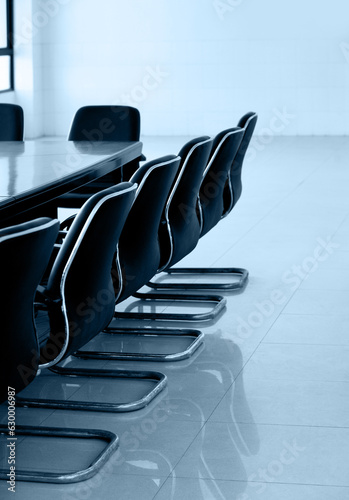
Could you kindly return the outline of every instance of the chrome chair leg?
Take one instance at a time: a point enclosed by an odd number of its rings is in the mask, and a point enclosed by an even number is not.
[[[241,290],[246,286],[249,274],[247,270],[242,268],[171,268],[163,272],[170,275],[217,275],[231,276],[240,278],[239,280],[228,283],[175,283],[157,282],[149,281],[146,285],[154,289],[183,290],[224,290],[226,291]]]
[[[103,333],[114,335],[119,342],[119,349],[115,351],[97,350],[85,350],[81,349],[74,353],[75,357],[86,359],[121,360],[144,361],[159,361],[168,362],[179,361],[191,357],[196,350],[203,344],[204,338],[204,334],[198,330],[189,329],[157,328],[121,328],[107,327]],[[175,344],[170,352],[162,352],[167,348],[168,344]],[[156,352],[147,352],[147,344],[151,350]]]
[[[184,295],[164,293],[140,293],[138,292],[133,294],[133,296],[142,300],[155,303],[159,301],[167,302],[171,301],[176,302],[190,302],[202,304],[206,303],[214,306],[210,311],[203,313],[172,313],[134,312],[125,311],[121,312],[116,311],[113,318],[124,319],[138,319],[176,321],[204,321],[211,320],[217,317],[219,313],[223,310],[226,304],[226,300],[224,297],[217,295]]]
[[[133,380],[143,382],[146,387],[152,386],[151,390],[146,389],[145,393],[138,399],[134,401],[128,402],[121,401],[117,402],[103,402],[64,400],[56,400],[41,398],[35,398],[17,397],[16,402],[17,406],[53,408],[58,409],[68,409],[94,411],[113,412],[125,412],[137,410],[146,406],[167,386],[167,376],[159,372],[150,371],[115,370],[101,369],[70,368],[56,366],[57,365],[49,369],[58,374],[73,380],[77,377],[98,378],[102,380],[104,378]]]
[[[92,429],[64,429],[53,427],[16,426],[15,435],[21,436],[54,437],[68,439],[72,438],[87,439],[97,439],[105,441],[106,445],[102,452],[98,455],[88,467],[84,469],[72,472],[58,472],[30,470],[22,470],[16,466],[15,475],[15,479],[21,481],[26,481],[52,483],[74,483],[88,479],[95,475],[119,446],[119,438],[113,433],[108,431]],[[10,481],[9,468],[0,470],[0,479]],[[0,426],[0,434],[8,435],[8,426]],[[7,445],[12,440],[8,438]]]

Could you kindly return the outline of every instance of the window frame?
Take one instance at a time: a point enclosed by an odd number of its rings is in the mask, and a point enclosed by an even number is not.
[[[7,47],[3,48],[0,48],[0,56],[10,56],[10,75],[9,73],[10,80],[10,84],[9,88],[0,91],[0,93],[9,92],[14,90],[14,63],[13,58],[14,54],[13,47],[13,0],[6,0],[7,12],[6,28],[7,30],[6,35],[7,43]]]

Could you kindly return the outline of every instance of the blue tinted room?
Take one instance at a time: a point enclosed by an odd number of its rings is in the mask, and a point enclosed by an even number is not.
[[[347,1],[207,0],[127,0],[0,0],[0,210],[1,322],[5,348],[1,350],[0,453],[0,498],[51,500],[87,499],[153,500],[349,500],[349,168],[349,5]]]

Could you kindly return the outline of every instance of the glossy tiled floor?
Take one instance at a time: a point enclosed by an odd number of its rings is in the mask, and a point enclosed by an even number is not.
[[[247,267],[250,272],[250,280],[243,294],[227,294],[227,308],[215,323],[199,325],[205,333],[205,345],[191,359],[169,364],[108,361],[108,367],[162,370],[168,377],[168,390],[144,410],[132,413],[114,414],[21,408],[17,410],[17,424],[100,428],[114,431],[121,438],[119,451],[94,479],[72,485],[57,485],[17,483],[17,499],[57,499],[180,500],[347,500],[349,496],[349,227],[348,167],[349,145],[347,138],[287,138],[274,139],[244,165],[244,192],[234,212],[202,240],[184,264]],[[185,138],[171,140],[144,138],[145,152],[149,158],[178,151]],[[75,451],[67,448],[61,459],[67,467],[79,456],[74,442]],[[41,443],[31,450],[39,456],[43,451]],[[0,482],[1,498],[7,491],[6,482]],[[6,407],[1,406],[2,421],[6,422]],[[107,363],[88,361],[91,366],[101,366]],[[88,395],[90,388],[86,386],[81,390]]]

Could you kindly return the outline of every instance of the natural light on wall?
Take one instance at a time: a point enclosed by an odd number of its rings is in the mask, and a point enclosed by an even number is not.
[[[6,48],[7,46],[7,4],[6,0],[1,0],[0,3],[0,48]]]
[[[0,59],[0,91],[4,91],[5,90],[10,89],[10,57],[8,56],[1,56]]]

